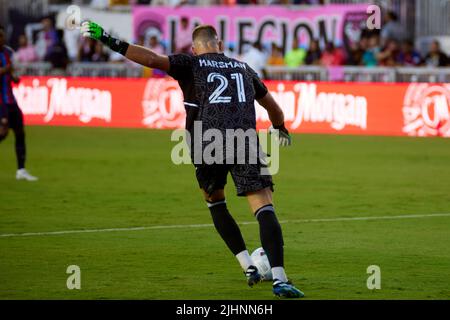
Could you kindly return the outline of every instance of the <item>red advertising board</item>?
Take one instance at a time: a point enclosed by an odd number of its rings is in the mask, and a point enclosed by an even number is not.
[[[450,136],[450,84],[432,84],[328,83],[273,81],[267,81],[266,84],[284,111],[287,126],[292,132],[369,135]],[[21,83],[14,88],[14,93],[20,106],[24,112],[27,124],[42,125],[97,126],[122,127],[140,127],[166,129],[180,128],[184,126],[185,116],[182,93],[175,80],[169,79],[122,79],[88,78],[32,77],[23,77]],[[269,126],[267,114],[263,108],[257,105],[257,119],[259,128],[265,128]]]

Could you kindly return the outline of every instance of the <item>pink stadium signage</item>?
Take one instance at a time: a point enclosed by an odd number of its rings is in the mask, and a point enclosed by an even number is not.
[[[450,84],[434,84],[420,83],[406,84],[305,82],[283,81],[266,81],[267,86],[284,111],[286,125],[291,132],[304,133],[410,136],[431,136],[450,137]],[[24,114],[27,124],[36,125],[93,126],[116,127],[137,127],[153,129],[170,129],[183,128],[185,121],[185,114],[182,93],[176,81],[169,78],[131,79],[113,79],[42,77],[23,77],[22,81],[14,89],[14,94]],[[268,128],[270,124],[267,114],[263,108],[257,105],[257,128]]]
[[[194,7],[184,6],[173,8],[167,7],[137,6],[133,7],[133,26],[135,39],[150,34],[159,34],[169,48],[174,43],[176,35],[180,27],[180,21],[182,17],[188,17],[191,29],[198,24],[210,24],[216,27],[220,36],[226,44],[233,45],[240,54],[245,46],[258,40],[266,44],[274,42],[285,51],[290,48],[295,35],[300,41],[301,45],[307,46],[312,39],[319,39],[323,42],[332,41],[338,45],[342,45],[347,48],[358,39],[361,31],[364,27],[368,16],[366,11],[369,4],[361,4],[349,5],[342,5],[307,6],[301,7],[275,6]]]

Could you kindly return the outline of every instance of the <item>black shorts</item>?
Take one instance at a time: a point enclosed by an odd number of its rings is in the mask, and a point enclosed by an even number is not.
[[[12,104],[0,105],[0,125],[2,125],[2,123],[1,119],[6,118],[8,121],[8,127],[14,130],[19,129],[23,129],[24,123],[23,118],[23,114],[16,102]]]
[[[212,165],[202,165],[196,166],[196,175],[200,188],[201,188],[210,195],[217,190],[224,189],[227,182],[227,178],[228,172],[230,172],[236,188],[238,196],[245,196],[249,192],[254,192],[269,187],[270,187],[273,192],[273,184],[271,175],[262,175],[261,172],[262,164],[235,164],[231,165],[223,164],[214,164]]]

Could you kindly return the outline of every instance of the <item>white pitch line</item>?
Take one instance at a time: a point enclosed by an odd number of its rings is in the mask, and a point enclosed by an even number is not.
[[[11,237],[45,236],[54,235],[76,234],[81,233],[93,233],[110,232],[133,231],[147,230],[170,229],[177,229],[182,228],[186,229],[193,228],[202,228],[213,227],[213,224],[191,224],[185,225],[165,225],[141,227],[117,228],[93,229],[69,230],[61,231],[39,232],[18,233],[0,234],[0,237],[6,238]],[[290,223],[300,223],[323,222],[355,221],[382,220],[412,219],[421,218],[444,217],[450,217],[450,213],[439,213],[435,214],[421,214],[384,216],[362,217],[346,217],[334,218],[312,219],[282,220],[279,222],[283,224]],[[257,224],[256,220],[237,223],[241,225],[248,225]]]

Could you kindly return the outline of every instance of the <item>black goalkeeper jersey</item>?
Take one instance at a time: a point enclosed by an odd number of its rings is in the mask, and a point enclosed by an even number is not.
[[[169,55],[170,67],[168,74],[177,80],[183,92],[186,111],[186,129],[191,132],[195,121],[201,121],[203,130],[212,129],[218,129],[224,132],[227,129],[256,129],[256,121],[254,100],[264,97],[268,91],[266,87],[255,72],[247,64],[228,57],[220,53],[209,53],[196,56],[184,54]]]

